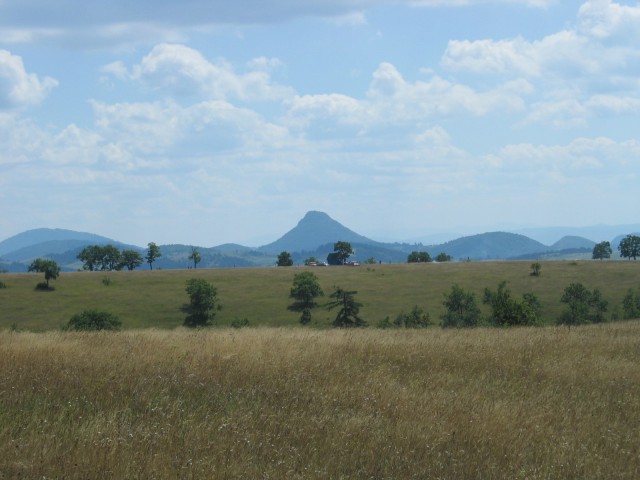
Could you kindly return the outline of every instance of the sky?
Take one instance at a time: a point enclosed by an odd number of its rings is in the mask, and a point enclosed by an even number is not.
[[[230,242],[257,246],[274,240],[296,225],[308,210],[320,210],[361,234],[380,240],[419,239],[438,232],[457,231],[469,233],[526,227],[637,223],[640,182],[640,2],[617,0],[199,0],[56,0],[0,0],[0,240],[33,228],[64,228],[94,233],[135,245],[180,243],[208,247]]]

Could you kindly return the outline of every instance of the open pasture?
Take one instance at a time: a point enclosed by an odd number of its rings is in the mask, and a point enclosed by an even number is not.
[[[0,332],[0,478],[182,478],[293,479],[330,478],[551,479],[635,479],[640,478],[640,323],[632,321],[567,329],[563,327],[500,329],[396,331],[364,330],[357,331],[277,328],[125,331],[116,333]]]
[[[225,326],[235,319],[247,318],[253,326],[297,326],[299,314],[286,310],[291,301],[288,297],[294,274],[307,267],[256,268],[62,273],[59,279],[51,282],[55,289],[51,292],[34,291],[34,287],[41,279],[41,274],[5,274],[0,277],[9,288],[0,289],[0,328],[14,327],[36,331],[56,329],[67,322],[71,316],[85,309],[95,308],[117,314],[123,322],[123,328],[173,328],[181,325],[185,315],[181,308],[188,300],[184,283],[190,278],[204,278],[215,284],[223,308],[217,315],[217,324]],[[335,285],[358,291],[357,300],[363,304],[361,315],[372,326],[387,316],[393,318],[403,310],[408,312],[415,304],[428,311],[436,324],[443,310],[443,296],[455,282],[475,293],[480,305],[485,286],[493,289],[504,279],[515,295],[533,292],[542,302],[544,323],[553,323],[564,307],[560,302],[563,289],[572,282],[582,282],[588,289],[599,288],[609,303],[609,316],[629,288],[640,288],[640,262],[620,261],[563,262],[542,262],[541,277],[530,277],[530,262],[481,262],[430,264],[398,264],[351,267],[313,267],[327,296]],[[317,307],[313,312],[313,325],[321,327],[329,325],[333,313]]]

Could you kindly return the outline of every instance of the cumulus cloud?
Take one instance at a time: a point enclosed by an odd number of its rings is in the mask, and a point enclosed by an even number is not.
[[[625,5],[609,0],[589,0],[579,8],[580,30],[586,34],[597,38],[606,39],[614,37],[640,39],[640,5]]]
[[[12,54],[8,51],[4,50],[0,50],[0,110],[4,110],[23,107],[38,104],[57,86],[58,82],[52,78],[48,77],[40,79],[36,74],[27,73],[21,57]]]
[[[102,71],[119,79],[129,78],[155,89],[165,90],[180,96],[197,94],[208,98],[219,99],[231,98],[244,101],[273,101],[292,96],[294,92],[292,88],[276,84],[271,79],[269,71],[281,65],[279,59],[256,58],[249,63],[251,70],[245,73],[238,73],[228,62],[221,60],[215,63],[208,61],[198,50],[179,44],[158,44],[136,65],[129,71],[122,62],[116,62],[103,67]]]

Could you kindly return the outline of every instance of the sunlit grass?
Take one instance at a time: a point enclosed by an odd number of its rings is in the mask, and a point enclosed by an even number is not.
[[[56,291],[38,292],[33,289],[41,278],[40,274],[5,274],[0,277],[8,288],[0,289],[0,328],[7,328],[13,324],[21,328],[39,331],[59,328],[75,314],[90,308],[108,311],[119,316],[125,329],[150,327],[173,328],[182,324],[185,315],[181,308],[188,300],[184,284],[191,277],[205,278],[216,286],[223,309],[217,316],[218,325],[228,325],[235,319],[248,319],[252,325],[293,326],[298,324],[299,313],[286,309],[291,302],[289,294],[294,274],[304,267],[274,268],[201,269],[195,270],[63,273],[53,284]],[[531,291],[542,301],[544,318],[547,323],[554,323],[564,306],[559,301],[564,288],[572,282],[582,282],[590,289],[599,288],[610,304],[609,316],[629,288],[640,288],[640,262],[619,261],[615,262],[586,261],[582,262],[542,262],[541,277],[530,277],[530,262],[482,262],[439,264],[407,264],[313,268],[326,295],[336,286],[358,291],[357,300],[362,303],[361,316],[373,326],[387,316],[393,317],[418,305],[429,313],[436,323],[443,311],[443,296],[455,282],[474,292],[480,304],[485,286],[494,289],[503,279],[516,296]],[[313,311],[313,326],[327,327],[332,322],[332,313],[320,308]]]
[[[0,478],[541,478],[640,478],[640,322],[627,322],[597,327],[456,331],[433,329],[418,332],[369,330],[359,331],[260,328],[239,330],[165,331],[152,330],[97,334],[0,332]]]

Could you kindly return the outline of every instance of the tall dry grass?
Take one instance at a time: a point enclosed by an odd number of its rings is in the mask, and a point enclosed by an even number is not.
[[[577,478],[640,478],[640,322],[577,328],[450,331],[319,331],[275,329],[196,331],[132,331],[114,334],[32,333],[0,333],[0,478],[469,478]]]

